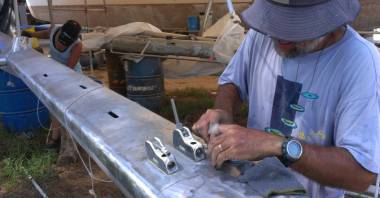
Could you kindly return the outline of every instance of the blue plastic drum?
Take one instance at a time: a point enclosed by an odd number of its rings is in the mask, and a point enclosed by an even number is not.
[[[130,61],[128,63],[126,71],[127,91],[127,98],[128,98],[153,111],[158,111],[164,94],[164,82],[162,66],[160,58],[150,58],[146,57],[137,63]]]
[[[28,131],[36,128],[40,128],[42,123],[43,126],[47,126],[49,119],[49,115],[48,111],[40,101],[39,104],[38,113],[37,110],[38,99],[31,91],[23,82],[22,80],[4,71],[0,70],[0,120],[5,128],[12,132],[19,133]]]
[[[188,19],[188,31],[191,32],[199,32],[200,28],[199,17],[197,16],[189,16]]]

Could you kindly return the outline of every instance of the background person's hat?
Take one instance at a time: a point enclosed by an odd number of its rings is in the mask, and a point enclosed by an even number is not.
[[[352,22],[358,15],[361,7],[358,0],[255,0],[252,6],[245,10],[242,14],[243,21],[251,28],[275,38],[287,41],[302,41],[315,39],[328,33],[343,25]]]
[[[58,38],[60,42],[66,46],[69,46],[76,41],[79,37],[81,31],[81,27],[79,23],[73,20],[68,20],[61,28],[61,33]]]

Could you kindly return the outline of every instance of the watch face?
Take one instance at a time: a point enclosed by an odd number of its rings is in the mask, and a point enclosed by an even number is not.
[[[302,147],[298,142],[294,141],[290,141],[288,144],[288,154],[291,158],[296,159],[300,158],[300,156],[302,153]]]

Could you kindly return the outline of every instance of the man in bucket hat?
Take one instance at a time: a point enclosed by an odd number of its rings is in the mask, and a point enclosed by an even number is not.
[[[286,166],[292,169],[297,179],[302,183],[310,197],[343,197],[343,189],[355,191],[364,191],[374,180],[380,166],[380,105],[379,90],[380,58],[377,50],[373,45],[362,38],[347,24],[353,21],[359,13],[360,5],[357,0],[255,0],[254,4],[242,13],[243,20],[251,28],[241,46],[219,80],[219,89],[214,108],[207,111],[193,126],[193,130],[208,143],[213,165],[219,166],[227,160],[258,160],[268,157],[276,156]],[[248,124],[247,128],[233,124],[233,116],[242,101],[247,101],[249,107]],[[216,122],[220,126],[215,130]]]

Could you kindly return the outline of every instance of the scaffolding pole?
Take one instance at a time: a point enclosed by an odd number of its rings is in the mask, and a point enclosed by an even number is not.
[[[18,3],[17,0],[13,0],[13,5],[15,14],[16,30],[16,36],[18,37],[22,36],[21,35],[20,20],[18,7]]]
[[[50,26],[52,30],[55,26],[53,14],[53,7],[52,0],[47,0],[48,6],[49,14]]]

